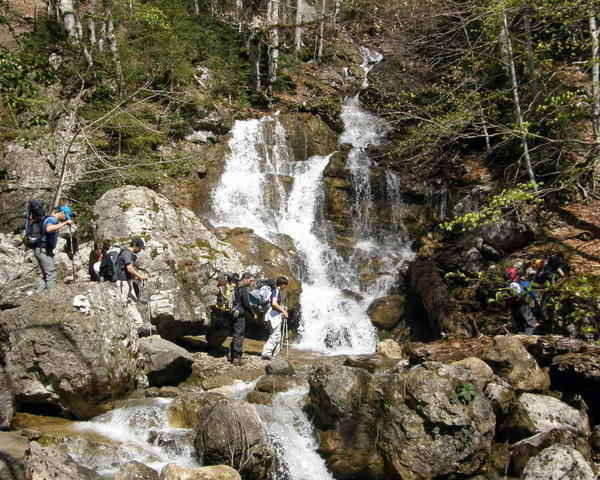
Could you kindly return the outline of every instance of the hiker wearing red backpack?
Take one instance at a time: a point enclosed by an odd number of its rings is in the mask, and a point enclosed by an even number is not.
[[[539,324],[534,311],[537,304],[536,294],[533,290],[530,282],[522,278],[518,268],[513,266],[506,269],[505,272],[506,277],[509,282],[509,289],[512,294],[510,301],[511,311],[514,325],[518,331],[522,331],[526,334],[530,335],[534,333]]]

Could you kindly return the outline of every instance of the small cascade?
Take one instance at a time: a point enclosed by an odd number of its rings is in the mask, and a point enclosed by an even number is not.
[[[297,388],[276,395],[273,400],[272,407],[260,407],[260,413],[265,423],[272,441],[278,452],[279,464],[273,480],[333,480],[333,477],[328,470],[323,459],[319,455],[317,451],[318,446],[312,424],[302,409],[305,396],[308,392],[308,388]]]
[[[113,448],[108,448],[108,442],[99,441],[107,447],[96,447],[91,450],[86,442],[71,441],[68,446],[69,453],[75,461],[103,475],[111,475],[117,472],[121,465],[134,460],[145,464],[159,471],[165,464],[172,463],[189,467],[198,466],[194,456],[192,431],[188,429],[176,429],[168,426],[167,411],[172,399],[147,399],[129,402],[127,406],[110,411],[89,421],[76,423],[73,430],[82,434],[94,434],[113,443]]]

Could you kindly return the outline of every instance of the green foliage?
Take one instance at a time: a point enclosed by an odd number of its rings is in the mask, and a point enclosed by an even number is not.
[[[461,383],[456,387],[455,392],[457,401],[464,405],[468,405],[476,398],[477,394],[476,390],[474,385],[470,383]]]
[[[471,231],[489,224],[499,222],[506,213],[517,211],[529,205],[541,202],[535,190],[535,185],[531,184],[521,184],[514,188],[504,190],[499,194],[495,195],[488,200],[487,204],[478,211],[467,213],[441,225],[442,229],[449,232],[464,232]]]

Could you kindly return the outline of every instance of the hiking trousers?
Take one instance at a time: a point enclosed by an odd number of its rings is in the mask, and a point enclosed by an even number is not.
[[[56,268],[55,264],[54,253],[52,250],[48,250],[44,247],[38,247],[34,249],[34,255],[39,265],[42,275],[42,279],[40,283],[39,290],[50,289],[56,287]]]
[[[246,321],[246,315],[241,312],[238,316],[233,318],[232,327],[233,331],[231,347],[231,355],[232,359],[241,358],[243,353],[243,344],[245,335]]]
[[[519,330],[528,335],[532,335],[539,324],[532,309],[530,305],[526,303],[522,303],[513,307],[513,319],[514,319],[518,329]]]
[[[272,357],[277,355],[281,349],[282,331],[283,316],[280,312],[270,309],[265,315],[265,317],[270,326],[271,332],[269,337],[262,350],[262,356]]]

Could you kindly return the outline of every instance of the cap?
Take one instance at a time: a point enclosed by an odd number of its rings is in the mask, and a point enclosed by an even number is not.
[[[63,205],[64,206],[60,206],[55,209],[59,212],[62,212],[65,216],[67,220],[71,220],[75,215],[73,211],[69,206]]]
[[[141,249],[144,249],[145,247],[145,243],[143,239],[138,237],[136,237],[132,239],[131,244],[132,247],[137,247]]]

